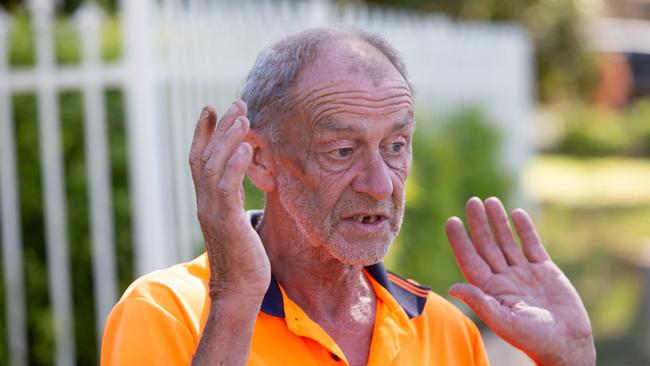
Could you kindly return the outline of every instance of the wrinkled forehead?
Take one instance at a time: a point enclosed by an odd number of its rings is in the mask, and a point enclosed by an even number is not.
[[[297,96],[295,102],[309,128],[315,128],[318,123],[337,115],[352,115],[374,117],[389,117],[393,115],[402,120],[412,118],[413,114],[413,106],[411,93],[406,83],[398,79],[385,79],[378,83],[367,79],[351,78],[333,78],[312,84],[303,89],[301,94]]]
[[[386,57],[373,47],[361,41],[352,40],[334,45],[322,47],[317,58],[299,73],[294,90],[294,104],[302,113],[312,129],[317,122],[337,113],[353,113],[372,115],[383,115],[400,113],[412,116],[413,105],[411,91],[407,82]]]

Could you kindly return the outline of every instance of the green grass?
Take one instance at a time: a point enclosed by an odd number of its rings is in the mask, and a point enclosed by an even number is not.
[[[524,174],[523,182],[527,193],[541,202],[566,206],[585,207],[626,206],[650,206],[650,159],[611,157],[582,159],[573,157],[557,155],[546,155],[535,159]]]

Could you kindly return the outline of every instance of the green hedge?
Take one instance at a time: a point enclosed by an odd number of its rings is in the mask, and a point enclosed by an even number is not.
[[[445,217],[462,214],[465,200],[472,195],[486,196],[491,195],[508,196],[508,180],[498,164],[499,135],[491,129],[478,111],[468,110],[445,120],[429,120],[425,115],[419,118],[419,125],[436,124],[441,127],[436,135],[418,132],[414,141],[415,151],[413,172],[408,184],[408,203],[403,231],[392,253],[392,261],[396,271],[415,278],[444,294],[448,285],[460,278],[442,230]],[[30,94],[13,96],[16,129],[26,284],[28,333],[30,349],[30,364],[49,365],[53,364],[54,338],[48,292],[39,150],[36,96]],[[82,114],[82,96],[78,91],[59,94],[65,166],[72,275],[77,363],[83,365],[96,365],[99,356],[95,341],[94,308],[84,140]],[[127,147],[125,134],[123,96],[120,90],[107,90],[105,94],[113,187],[113,200],[120,292],[133,280],[132,237],[127,170]],[[11,65],[18,66],[33,64],[33,43],[27,17],[19,12],[16,30],[12,34]],[[56,27],[58,63],[78,62],[79,52],[72,29],[61,18]],[[116,59],[119,55],[119,29],[114,18],[106,26],[106,35],[103,41],[104,59]],[[8,364],[5,310],[4,278],[0,277],[0,364]],[[261,207],[263,197],[247,183],[247,207]]]
[[[650,98],[638,100],[622,112],[611,111],[591,106],[579,106],[560,112],[564,130],[556,146],[551,148],[551,152],[580,156],[599,156],[610,155],[650,157]]]

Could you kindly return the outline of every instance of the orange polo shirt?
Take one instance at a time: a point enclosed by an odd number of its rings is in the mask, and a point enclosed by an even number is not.
[[[135,281],[126,291],[109,316],[105,328],[101,353],[101,365],[189,365],[199,342],[209,309],[208,283],[209,271],[206,253],[192,261],[151,273]],[[394,365],[455,365],[490,365],[476,325],[450,303],[429,290],[386,271],[381,263],[364,268],[364,272],[371,283],[377,298],[376,316],[367,366]],[[254,329],[248,365],[263,366],[309,365],[347,365],[345,355],[331,337],[288,297],[280,285],[273,279],[264,298]]]

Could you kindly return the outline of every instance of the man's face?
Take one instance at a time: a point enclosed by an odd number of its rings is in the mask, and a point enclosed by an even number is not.
[[[305,242],[344,263],[352,265],[368,265],[381,261],[398,232],[401,224],[404,206],[404,189],[412,158],[411,139],[414,127],[412,99],[407,83],[385,58],[375,55],[377,64],[360,64],[354,57],[369,57],[356,49],[362,55],[332,51],[320,57],[301,72],[296,84],[299,117],[283,129],[281,153],[277,173],[279,199],[285,210],[295,223]],[[364,52],[377,52],[373,49]]]

